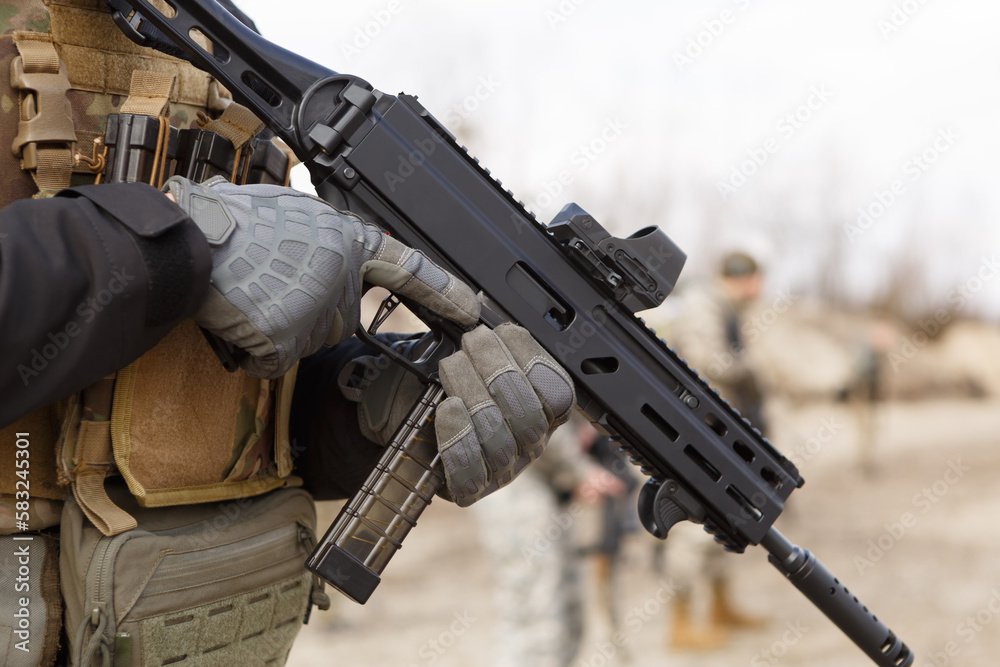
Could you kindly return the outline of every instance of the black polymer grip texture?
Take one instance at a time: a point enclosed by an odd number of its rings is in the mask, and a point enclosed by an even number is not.
[[[426,389],[404,420],[366,481],[343,508],[306,563],[306,567],[355,601],[364,604],[380,582],[380,576],[427,505],[444,482],[433,424],[434,411],[445,395],[440,385],[432,382]]]

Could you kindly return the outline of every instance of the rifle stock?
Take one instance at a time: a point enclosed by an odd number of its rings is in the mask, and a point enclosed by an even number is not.
[[[678,357],[635,313],[663,302],[672,288],[686,257],[661,231],[649,227],[626,239],[612,238],[591,215],[571,203],[547,227],[539,223],[413,96],[384,94],[357,77],[339,74],[266,42],[212,0],[171,0],[175,15],[166,17],[145,0],[124,0],[137,14],[115,18],[129,34],[147,20],[232,91],[236,100],[252,109],[307,164],[320,197],[375,222],[486,294],[490,305],[483,320],[492,326],[508,318],[524,327],[569,371],[577,387],[578,405],[600,430],[612,437],[651,478],[639,501],[643,525],[662,538],[677,520],[696,520],[729,550],[742,552],[748,544],[765,546],[776,566],[877,664],[887,667],[912,665],[911,651],[811,555],[787,542],[773,526],[791,492],[804,483],[796,468]],[[339,531],[332,529],[315,553],[336,554]],[[215,56],[190,39],[194,29],[209,37]],[[370,490],[388,466],[380,463],[364,487]],[[351,587],[326,570],[340,590]],[[367,520],[362,511],[343,522]],[[403,521],[409,530],[420,511]],[[358,495],[347,506],[357,507]]]

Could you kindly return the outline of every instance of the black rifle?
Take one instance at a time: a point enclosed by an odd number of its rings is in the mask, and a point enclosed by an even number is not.
[[[339,74],[274,45],[246,27],[213,0],[170,0],[170,17],[143,0],[111,0],[132,9],[115,12],[116,23],[137,42],[154,46],[166,36],[259,116],[307,164],[320,197],[380,225],[487,295],[482,321],[493,327],[507,319],[523,325],[571,373],[577,387],[578,405],[602,431],[612,437],[650,477],[639,498],[639,514],[645,527],[660,538],[681,519],[699,523],[730,551],[742,552],[748,544],[764,546],[772,563],[876,663],[887,667],[912,665],[912,652],[809,552],[790,543],[772,526],[790,493],[804,482],[794,467],[633,314],[663,303],[677,278],[686,257],[658,228],[648,227],[623,240],[611,236],[579,206],[568,204],[549,226],[541,225],[412,95],[386,95],[356,76]],[[435,359],[453,349],[456,332],[427,312],[417,314],[441,334],[440,344],[415,363],[399,358],[427,382],[427,388],[361,490],[349,501],[306,565],[356,601],[367,601],[388,561],[442,482],[433,435],[433,409],[444,393],[435,380]],[[198,32],[210,39],[211,52],[193,41]]]

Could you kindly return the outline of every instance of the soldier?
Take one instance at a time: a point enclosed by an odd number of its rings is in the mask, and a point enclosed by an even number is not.
[[[498,495],[476,505],[475,509],[484,546],[489,555],[495,575],[497,620],[495,631],[494,665],[498,667],[569,667],[577,655],[583,636],[583,590],[579,549],[575,539],[575,524],[584,513],[579,500],[592,500],[599,496],[618,496],[624,492],[623,484],[585,456],[583,449],[597,434],[583,418],[575,418],[554,433],[545,454],[523,476],[516,494]]]
[[[741,331],[743,315],[760,294],[763,277],[757,262],[747,253],[735,252],[727,255],[722,260],[719,276],[713,281],[692,287],[685,296],[683,314],[672,328],[672,342],[693,367],[702,370],[713,387],[759,429],[764,430],[763,397],[750,361],[745,352]]]
[[[748,254],[736,252],[724,256],[717,280],[693,288],[685,295],[683,311],[671,329],[671,342],[692,367],[700,369],[713,387],[758,428],[763,429],[762,398],[756,378],[745,352],[741,335],[741,315],[760,293],[762,275],[756,261]],[[672,528],[666,543],[668,567],[672,576],[683,588],[675,598],[669,644],[676,649],[714,649],[724,646],[731,629],[762,627],[763,621],[738,612],[730,605],[725,554],[695,523],[683,522]],[[710,624],[704,628],[694,623],[692,615],[692,586],[698,578],[708,580],[711,591]]]
[[[61,560],[68,640],[73,663],[127,661],[131,643],[174,661],[193,651],[211,653],[215,664],[244,662],[248,644],[213,642],[212,626],[233,634],[260,621],[243,640],[264,637],[267,664],[283,664],[292,639],[285,619],[250,611],[259,600],[296,596],[294,621],[307,616],[311,591],[270,580],[260,597],[234,583],[209,594],[183,622],[204,618],[204,629],[164,635],[177,617],[133,637],[108,630],[128,609],[111,616],[103,605],[82,606],[96,582],[73,579],[90,565],[66,560],[94,556],[84,545],[125,534],[143,520],[161,521],[182,506],[243,498],[302,483],[318,498],[343,497],[371,468],[382,440],[413,401],[409,393],[352,387],[361,407],[344,399],[336,378],[349,360],[370,351],[350,338],[358,323],[362,283],[383,284],[468,328],[478,321],[479,303],[469,287],[360,218],[277,184],[248,185],[248,154],[271,149],[254,138],[263,126],[244,109],[226,103],[226,93],[210,77],[178,59],[134,44],[121,34],[102,0],[17,0],[0,4],[0,145],[14,147],[0,163],[5,188],[0,197],[0,392],[0,502],[19,509],[13,463],[29,431],[33,507],[45,502],[47,511],[33,513],[29,528],[47,547],[41,587],[53,592],[59,503],[67,501],[62,517],[76,517]],[[461,351],[442,362],[442,381],[448,396],[436,419],[449,495],[468,506],[511,480],[543,447],[551,430],[567,418],[574,399],[571,379],[523,329],[508,325],[467,333]],[[176,127],[217,134],[231,144],[222,176],[199,183],[167,175]],[[103,183],[110,155],[101,141],[112,122],[153,129],[151,144],[117,145],[117,158],[135,150],[148,183]],[[45,636],[19,664],[54,664],[60,633],[57,594],[43,614]],[[226,373],[197,325],[241,351],[239,371]],[[209,625],[214,613],[238,608],[242,626]],[[13,512],[0,514],[2,535],[25,530]],[[241,521],[237,511],[206,531],[205,540]],[[370,429],[370,408],[377,403],[390,417]],[[246,582],[239,558],[217,565]],[[519,399],[521,412],[514,416],[497,392]],[[130,583],[133,609],[143,586]],[[116,562],[106,580],[119,568],[127,573],[131,562]],[[293,529],[287,537],[296,548],[302,536]]]

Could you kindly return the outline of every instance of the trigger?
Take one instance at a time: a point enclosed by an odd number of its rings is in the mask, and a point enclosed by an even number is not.
[[[379,308],[367,330],[367,333],[372,336],[376,334],[379,328],[388,318],[392,313],[401,303],[397,297],[390,292],[381,302]]]

